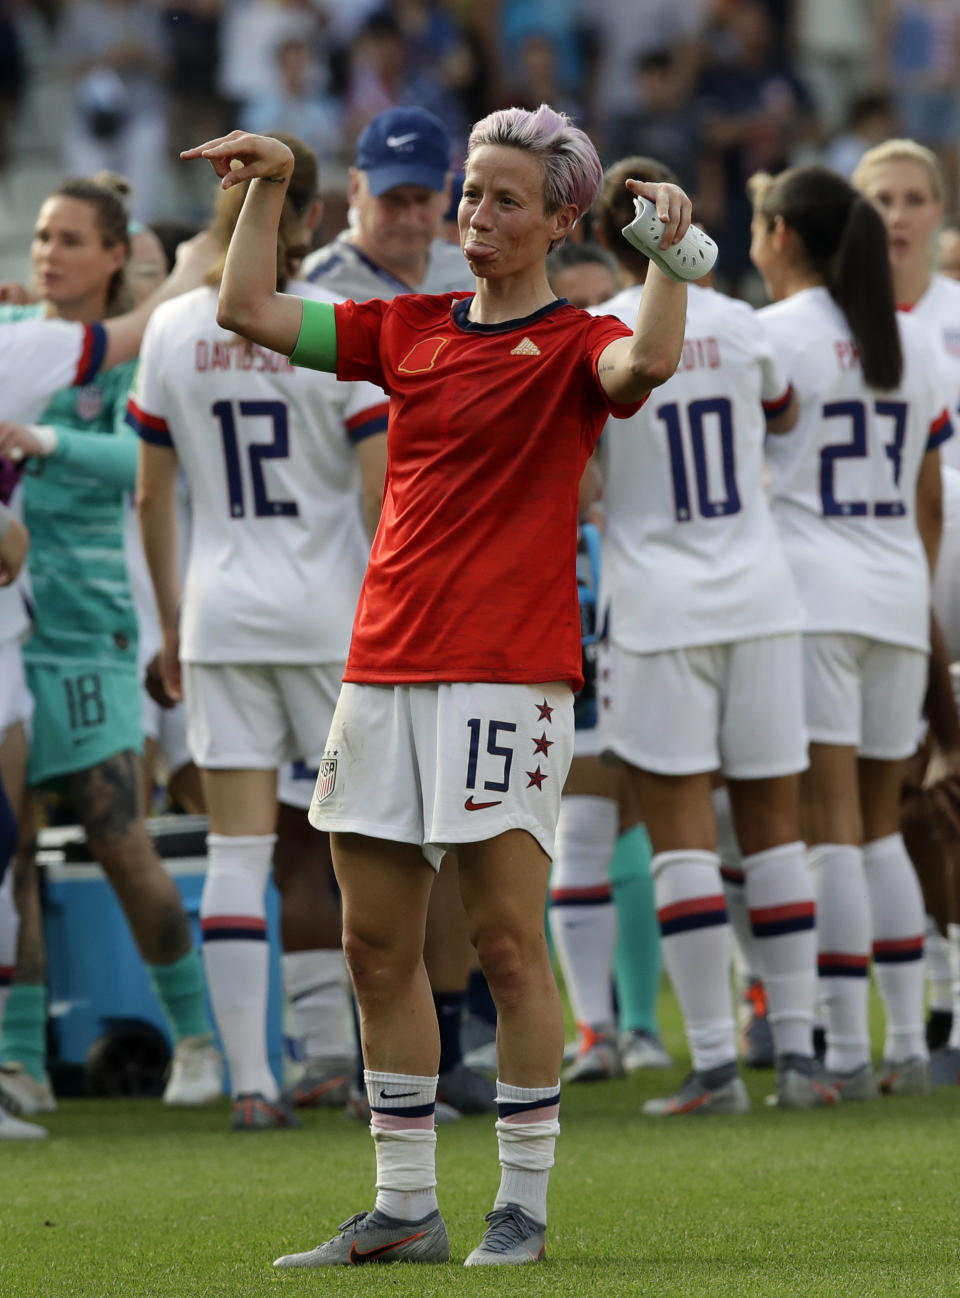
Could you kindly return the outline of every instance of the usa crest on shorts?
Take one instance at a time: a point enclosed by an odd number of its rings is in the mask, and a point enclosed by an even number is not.
[[[331,795],[335,786],[337,767],[337,759],[325,757],[319,762],[317,779],[313,799],[314,804],[319,804]]]

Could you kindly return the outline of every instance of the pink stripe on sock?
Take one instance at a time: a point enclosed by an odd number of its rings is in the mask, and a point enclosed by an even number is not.
[[[400,1113],[387,1113],[372,1111],[371,1116],[371,1125],[380,1128],[391,1131],[410,1130],[433,1130],[435,1123],[435,1115],[431,1114],[420,1117],[405,1117]]]
[[[513,1114],[502,1119],[506,1123],[523,1125],[529,1123],[556,1121],[559,1115],[559,1104],[553,1104]]]

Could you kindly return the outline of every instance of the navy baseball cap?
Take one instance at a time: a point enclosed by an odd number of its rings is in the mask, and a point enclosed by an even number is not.
[[[450,159],[450,142],[446,129],[440,119],[428,111],[417,107],[399,107],[384,111],[371,121],[360,136],[357,145],[355,166],[366,173],[371,193],[377,197],[398,186],[408,184],[420,185],[438,192],[444,190]]]

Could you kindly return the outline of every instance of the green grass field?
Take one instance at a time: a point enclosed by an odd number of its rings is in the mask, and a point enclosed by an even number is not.
[[[228,1132],[228,1107],[177,1113],[153,1101],[65,1101],[47,1121],[49,1142],[0,1144],[4,1186],[0,1220],[0,1297],[16,1298],[240,1298],[313,1294],[460,1295],[642,1295],[725,1298],[795,1295],[919,1298],[960,1294],[958,1195],[960,1188],[960,1091],[841,1107],[828,1112],[780,1114],[762,1106],[772,1075],[747,1075],[755,1108],[747,1117],[652,1120],[639,1117],[639,1102],[679,1081],[684,1070],[564,1090],[546,1264],[513,1270],[465,1271],[459,1263],[480,1237],[498,1180],[493,1120],[475,1117],[441,1128],[438,1152],[441,1204],[452,1239],[454,1262],[438,1269],[408,1265],[275,1274],[269,1264],[278,1253],[311,1247],[355,1211],[372,1206],[373,1153],[366,1127],[337,1113],[308,1113],[303,1131],[236,1135]],[[666,1040],[678,1057],[685,1055],[675,1010],[665,999]]]

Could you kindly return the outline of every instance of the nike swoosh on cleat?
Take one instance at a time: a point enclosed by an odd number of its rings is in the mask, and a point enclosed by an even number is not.
[[[349,1257],[350,1265],[361,1265],[367,1262],[376,1260],[386,1254],[408,1243],[424,1237],[426,1231],[420,1231],[412,1235],[388,1244],[363,1252],[357,1249],[355,1240],[351,1246]]]
[[[466,810],[471,811],[486,809],[497,805],[501,805],[502,800],[493,801],[478,803],[474,802],[472,795],[465,800],[464,806]]]
[[[416,1096],[418,1092],[410,1092],[398,1093],[394,1095],[389,1095],[381,1089],[380,1094],[380,1098],[391,1100]]]

